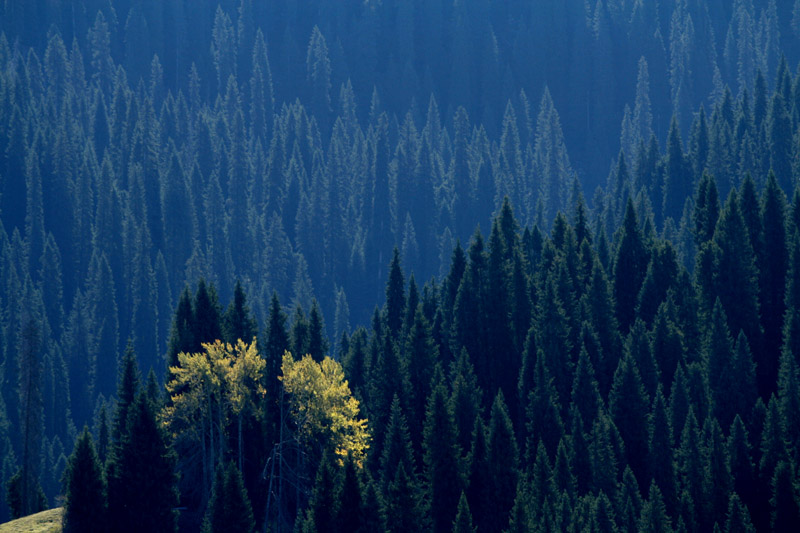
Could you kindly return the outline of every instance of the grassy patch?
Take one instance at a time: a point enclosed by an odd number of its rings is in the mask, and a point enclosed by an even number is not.
[[[61,531],[61,526],[62,508],[55,508],[9,522],[0,525],[0,533],[57,533]]]

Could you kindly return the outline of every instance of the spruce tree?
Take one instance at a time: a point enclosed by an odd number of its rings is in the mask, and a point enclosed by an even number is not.
[[[781,460],[777,465],[772,476],[771,483],[772,495],[770,502],[772,509],[771,525],[774,531],[792,531],[800,521],[800,508],[798,504],[798,491],[796,478],[791,463]]]
[[[107,532],[107,499],[105,478],[102,465],[96,452],[90,432],[86,426],[76,442],[75,447],[69,459],[64,475],[65,500],[62,521],[63,532]]]
[[[764,332],[764,347],[765,357],[760,358],[759,364],[764,365],[774,360],[774,354],[778,353],[782,344],[782,325],[786,309],[785,301],[787,270],[789,266],[789,254],[786,227],[786,197],[778,184],[774,173],[770,173],[761,199],[761,224],[763,228],[763,250],[758,258],[761,322]],[[775,378],[775,367],[773,362],[768,373],[770,377]],[[768,380],[766,375],[763,379]]]
[[[727,519],[725,523],[725,533],[755,533],[755,529],[751,521],[749,511],[738,496],[736,492],[731,492],[727,514]]]
[[[344,463],[337,490],[338,507],[334,522],[337,532],[358,532],[363,527],[363,491],[358,474],[357,466],[352,457],[348,457]]]
[[[609,412],[625,444],[625,454],[627,461],[640,481],[644,480],[647,462],[649,433],[648,424],[649,400],[641,379],[637,365],[630,354],[626,354],[620,362],[614,377],[614,382],[609,397]]]
[[[246,299],[246,296],[239,280],[237,280],[234,289],[233,298],[222,318],[222,326],[224,341],[233,345],[240,339],[249,344],[257,334],[257,326],[255,320],[251,315]]]
[[[235,463],[231,461],[226,466],[218,464],[212,494],[205,516],[204,529],[205,533],[220,533],[235,532],[252,533],[256,527],[253,513],[241,474]]]
[[[490,501],[486,509],[489,513],[484,531],[493,531],[500,532],[508,526],[508,514],[513,504],[517,486],[519,463],[519,454],[512,424],[501,390],[496,396],[492,406],[489,426],[487,454],[491,484]]]
[[[462,492],[460,497],[452,530],[453,533],[477,533],[477,528],[473,526],[472,516],[470,510],[465,494]]]
[[[553,384],[553,379],[544,361],[544,354],[539,350],[537,356],[534,372],[534,379],[535,387],[529,394],[527,403],[526,420],[528,439],[526,447],[529,462],[533,459],[533,455],[541,441],[549,454],[554,454],[558,443],[564,431],[560,405],[557,392]]]
[[[139,389],[140,379],[141,379],[136,354],[134,349],[133,342],[129,339],[120,367],[120,375],[118,379],[117,394],[117,403],[113,423],[112,438],[115,447],[120,446],[127,434],[127,419],[130,408],[134,401]]]
[[[405,314],[406,306],[403,271],[400,265],[400,258],[398,248],[393,249],[393,256],[389,268],[389,274],[386,286],[386,324],[391,335],[396,339],[401,329],[403,318]]]
[[[157,419],[151,403],[143,393],[139,392],[129,408],[126,421],[126,430],[107,467],[109,511],[109,525],[114,531],[125,532],[145,529],[155,532],[175,532],[177,527],[177,513],[175,509],[178,502],[176,467],[176,458]]]
[[[338,502],[336,498],[336,473],[335,466],[327,452],[325,452],[318,467],[314,484],[303,525],[303,531],[315,532],[334,531],[336,514],[338,513]]]
[[[661,492],[654,481],[650,486],[649,496],[648,500],[644,505],[641,512],[641,517],[639,521],[639,530],[643,532],[645,531],[653,533],[673,533],[672,523],[668,514],[667,514]]]
[[[456,430],[452,415],[449,411],[445,386],[440,383],[434,387],[427,404],[425,424],[423,432],[424,470],[427,487],[427,501],[430,507],[430,514],[433,531],[438,533],[450,531],[457,508],[459,496],[463,488],[460,460],[460,452],[456,439]]]
[[[616,303],[616,316],[619,323],[620,332],[626,333],[633,322],[637,297],[646,272],[648,260],[648,255],[638,223],[637,216],[630,198],[627,203],[616,256],[614,262],[614,299]]]

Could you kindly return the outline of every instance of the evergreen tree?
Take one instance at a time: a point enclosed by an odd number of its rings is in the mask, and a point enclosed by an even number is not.
[[[406,306],[404,283],[404,276],[400,264],[400,258],[398,249],[394,248],[393,255],[389,268],[389,274],[386,286],[386,325],[392,337],[396,339],[401,329]]]
[[[749,511],[735,492],[731,492],[727,515],[727,520],[725,524],[725,533],[754,533],[755,530],[751,521]]]
[[[256,527],[251,506],[243,481],[242,476],[235,463],[231,461],[225,467],[221,464],[217,466],[211,498],[209,501],[204,523],[204,530],[209,533],[228,532],[239,532],[252,533]]]
[[[112,437],[115,447],[120,447],[127,434],[127,425],[128,413],[131,407],[139,390],[140,379],[140,374],[136,354],[134,350],[133,343],[129,340],[127,347],[120,366],[120,374],[118,379],[117,394],[117,403],[114,418],[112,433]]]
[[[798,505],[797,482],[793,473],[791,464],[784,461],[780,461],[775,468],[771,483],[772,495],[770,502],[772,509],[772,519],[771,524],[774,531],[789,531],[793,529],[800,520],[800,508]]]
[[[625,455],[628,463],[640,481],[644,479],[647,463],[649,432],[648,424],[649,400],[641,379],[637,365],[630,354],[626,354],[619,364],[614,376],[614,382],[609,397],[609,412],[625,444]]]
[[[482,399],[482,392],[477,384],[477,380],[466,350],[462,349],[459,356],[451,365],[451,388],[450,407],[455,419],[459,445],[463,451],[469,450],[472,441],[473,429],[476,419],[481,411]]]
[[[338,508],[334,523],[335,522],[336,530],[342,532],[356,532],[360,530],[364,524],[362,519],[364,514],[362,488],[358,475],[356,463],[350,455],[344,463],[337,489]]]
[[[461,468],[459,464],[460,451],[456,439],[456,430],[452,415],[449,411],[445,386],[440,383],[434,387],[428,400],[425,423],[423,433],[424,469],[427,486],[427,501],[430,507],[430,516],[434,532],[450,531],[457,508],[459,496],[463,488]]]
[[[108,512],[110,526],[113,530],[122,532],[137,531],[143,528],[156,532],[174,532],[177,528],[177,515],[175,509],[178,502],[176,483],[176,459],[157,420],[151,403],[141,391],[130,406],[127,416],[125,433],[107,467],[108,489]]]
[[[487,454],[491,483],[490,500],[484,510],[490,513],[485,522],[484,531],[503,531],[507,526],[508,514],[513,505],[515,496],[518,477],[518,450],[513,428],[509,414],[503,398],[502,391],[498,391],[492,406],[489,427]]]
[[[673,531],[670,518],[667,514],[662,497],[661,492],[655,482],[651,483],[648,501],[643,506],[640,520],[639,529],[641,531],[668,533]]]
[[[769,370],[762,379],[767,380],[775,378],[775,367],[768,362],[774,361],[774,356],[765,356],[779,352],[782,340],[781,327],[786,308],[785,302],[787,269],[789,258],[786,229],[786,202],[785,195],[778,184],[774,173],[770,173],[762,195],[761,212],[763,231],[763,252],[759,257],[758,266],[760,278],[760,300],[761,323],[764,331],[764,347],[765,357],[760,358],[759,365],[769,365]]]
[[[86,426],[76,442],[75,447],[69,459],[64,475],[65,497],[64,511],[62,521],[63,530],[69,532],[102,532],[107,530],[106,517],[107,505],[106,484],[103,469],[95,449],[92,437]]]
[[[249,344],[256,335],[257,327],[255,320],[251,316],[244,291],[238,279],[234,288],[233,299],[229,305],[222,319],[222,326],[224,341],[231,344],[235,344],[240,339]]]
[[[626,208],[614,265],[614,299],[616,303],[616,314],[621,332],[626,334],[633,321],[637,297],[645,274],[648,256],[638,224],[637,217],[632,202],[629,198]]]
[[[557,393],[553,384],[553,379],[544,361],[544,356],[540,349],[537,356],[534,372],[534,389],[529,393],[526,416],[526,423],[528,435],[528,441],[526,447],[529,462],[533,458],[532,454],[536,451],[540,442],[548,453],[554,454],[559,440],[563,434],[563,422],[560,414],[561,409]]]
[[[185,287],[180,296],[177,308],[174,314],[167,351],[167,366],[178,366],[178,353],[182,352],[189,353],[194,349],[195,343],[192,337],[194,320],[194,313],[192,307],[191,296],[188,287]]]
[[[477,529],[473,525],[472,517],[468,503],[465,495],[462,491],[452,529],[452,533],[476,533]]]
[[[338,513],[338,502],[336,496],[336,475],[335,466],[327,452],[324,453],[317,470],[316,477],[307,510],[305,520],[302,526],[303,531],[334,531],[336,514]]]

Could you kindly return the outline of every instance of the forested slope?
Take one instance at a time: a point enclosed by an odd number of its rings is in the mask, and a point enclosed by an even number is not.
[[[726,436],[737,412],[748,431],[763,495],[770,495],[774,471],[796,483],[791,421],[770,426],[784,445],[761,471],[760,445],[784,350],[795,356],[790,280],[797,215],[792,198],[799,173],[800,84],[793,71],[800,54],[800,3],[767,1],[551,2],[194,2],[146,1],[4,2],[0,7],[0,356],[2,367],[0,447],[4,483],[20,470],[30,510],[43,498],[54,504],[78,429],[88,422],[97,440],[105,417],[112,417],[127,345],[160,391],[181,351],[202,352],[201,342],[269,336],[278,308],[316,335],[310,344],[279,336],[269,351],[259,342],[269,381],[259,415],[276,410],[282,350],[340,357],[376,440],[368,453],[368,470],[377,477],[382,430],[390,414],[394,388],[408,422],[416,463],[404,468],[408,484],[424,473],[422,424],[429,391],[451,387],[450,365],[465,349],[483,393],[484,419],[499,389],[510,412],[521,465],[533,465],[540,436],[529,437],[524,415],[534,378],[539,344],[523,358],[528,339],[552,342],[536,372],[553,374],[559,417],[563,433],[579,440],[571,425],[572,384],[584,345],[596,375],[605,415],[582,410],[587,450],[596,442],[592,422],[619,434],[617,473],[608,475],[607,498],[629,463],[643,499],[651,502],[646,439],[625,433],[636,425],[618,412],[609,394],[625,355],[655,341],[661,304],[667,305],[671,360],[639,370],[649,413],[660,382],[665,405],[672,405],[675,368],[683,368],[700,445],[708,445],[714,418]],[[403,307],[389,263],[414,276],[442,373],[405,359],[417,305]],[[737,354],[750,353],[761,409],[750,394],[724,415],[715,412],[727,345]],[[400,370],[385,370],[395,385],[374,382],[369,357],[354,370],[339,343],[372,317],[372,333],[361,332],[364,353],[395,353],[414,386],[400,384]],[[261,524],[267,489],[258,482],[279,422],[272,419],[243,474]],[[674,527],[700,510],[701,489],[665,504]],[[740,493],[758,527],[769,526],[770,502],[755,503]],[[463,457],[472,445],[472,420],[465,420],[459,440]],[[200,514],[211,492],[208,476],[190,511]],[[548,501],[550,514],[568,515],[559,488]],[[685,419],[672,420],[672,451],[678,452]],[[467,284],[462,306],[479,314],[454,316],[461,284]],[[561,434],[556,432],[544,447],[553,465]],[[598,287],[594,271],[607,278],[608,302]],[[311,462],[302,490],[310,490],[317,463]],[[500,207],[507,197],[522,231]],[[474,520],[484,520],[465,482]],[[587,492],[599,495],[597,486],[581,485],[572,502]],[[253,321],[240,322],[245,294]],[[560,254],[570,273],[554,274]],[[721,490],[717,509],[727,506],[729,490]],[[560,301],[560,309],[540,310],[544,301]],[[298,489],[291,510],[309,498]],[[373,496],[387,499],[390,479]],[[479,224],[487,242],[470,238]],[[605,305],[604,325],[591,323]],[[722,351],[709,357],[712,336]],[[723,514],[705,513],[724,527]],[[383,292],[388,279],[396,300]]]

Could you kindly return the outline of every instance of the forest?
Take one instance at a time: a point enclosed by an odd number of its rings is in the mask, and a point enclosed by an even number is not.
[[[723,531],[794,531],[800,520],[800,0],[565,0],[560,2],[507,0],[273,0],[2,0],[0,9],[0,522],[63,506],[63,531],[479,531]]]

